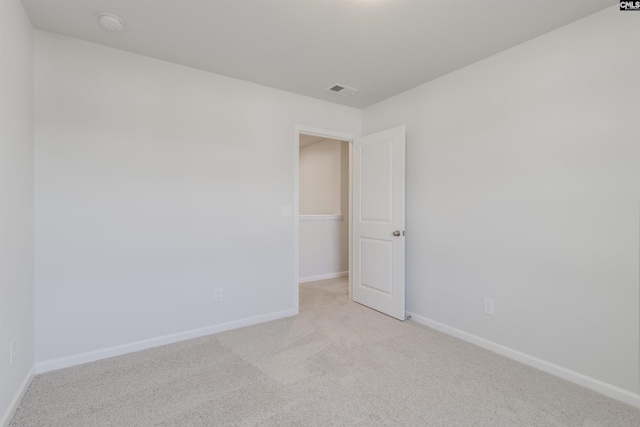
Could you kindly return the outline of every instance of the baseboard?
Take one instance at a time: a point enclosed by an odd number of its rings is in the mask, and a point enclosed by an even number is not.
[[[410,312],[406,313],[411,316],[411,320],[457,338],[461,339],[486,349],[569,381],[612,398],[634,406],[640,408],[640,395],[628,391],[596,379],[535,357],[518,351],[444,324]]]
[[[348,271],[344,271],[342,272],[332,273],[320,275],[312,276],[310,276],[299,278],[299,283],[303,283],[315,281],[322,280],[337,278],[344,277],[348,277]]]
[[[13,417],[33,378],[35,374],[35,368],[33,365],[28,372],[20,387],[18,391],[15,395],[7,409],[0,420],[0,427],[8,427]]]
[[[266,322],[296,315],[297,314],[294,308],[262,315],[256,316],[182,332],[130,343],[51,360],[36,363],[35,368],[36,374],[52,371],[130,353],[186,340]]]

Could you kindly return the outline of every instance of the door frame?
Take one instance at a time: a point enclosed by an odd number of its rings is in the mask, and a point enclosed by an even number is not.
[[[356,135],[340,132],[301,125],[295,125],[294,130],[294,177],[293,202],[294,244],[294,282],[295,286],[294,293],[294,310],[297,315],[299,312],[299,153],[300,149],[299,144],[299,140],[300,134],[304,134],[323,137],[330,139],[335,139],[349,142],[349,215],[348,219],[349,233],[348,267],[349,275],[349,298],[352,298],[352,227],[352,205],[353,201],[352,178],[352,162],[353,140],[359,136]]]

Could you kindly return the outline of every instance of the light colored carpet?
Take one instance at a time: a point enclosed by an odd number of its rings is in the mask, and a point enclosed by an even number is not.
[[[349,301],[346,280],[338,279],[301,284],[301,312],[299,316],[183,342],[36,376],[10,426],[346,426],[640,426],[640,411],[550,375],[409,321],[403,323]]]

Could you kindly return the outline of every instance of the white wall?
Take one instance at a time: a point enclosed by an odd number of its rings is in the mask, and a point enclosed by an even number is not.
[[[349,143],[332,139],[327,139],[300,148],[299,163],[300,212],[299,241],[299,275],[302,282],[338,276],[348,271],[349,205]]]
[[[340,192],[340,201],[342,216],[341,228],[339,233],[340,237],[339,242],[339,251],[341,255],[338,271],[344,272],[349,270],[349,261],[350,221],[350,147],[350,143],[342,140],[340,148],[341,169]]]
[[[33,41],[32,28],[19,0],[1,0],[0,5],[0,425],[4,425],[8,420],[20,396],[31,378],[33,365],[33,141]],[[10,344],[15,339],[14,362],[10,364]]]
[[[600,380],[610,392],[638,400],[639,290],[640,101],[640,25],[635,14],[619,12],[616,6],[363,110],[363,134],[401,124],[407,124],[407,308],[417,319],[460,335],[501,345],[568,370],[574,381],[582,376],[595,388]],[[495,299],[495,317],[482,313],[484,296]]]
[[[307,218],[301,217],[299,228],[299,274],[300,282],[305,282],[330,278],[338,277],[348,271],[348,247],[343,246],[342,232],[348,218]]]
[[[281,217],[281,207],[293,204],[295,124],[354,134],[360,133],[360,111],[53,34],[36,31],[36,150],[35,154],[36,174],[36,361],[41,371],[226,328],[295,313],[294,239],[293,217]],[[213,303],[213,289],[222,288],[223,301]]]
[[[299,207],[300,215],[341,214],[341,175],[340,140],[326,139],[300,148],[299,155],[299,186],[300,190]]]

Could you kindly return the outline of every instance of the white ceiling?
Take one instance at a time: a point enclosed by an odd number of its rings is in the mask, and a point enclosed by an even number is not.
[[[300,134],[299,138],[299,142],[300,148],[308,146],[327,139],[326,137],[320,136],[310,135],[304,134]]]
[[[299,137],[299,144],[300,148],[301,148],[323,141],[330,140],[342,142],[346,142],[322,136],[311,135],[307,134],[300,134]]]
[[[33,24],[37,28],[216,73],[358,108],[363,108],[617,3],[617,0],[152,0],[22,0]],[[117,34],[98,26],[99,11],[113,12],[125,19],[125,29]],[[326,92],[326,88],[336,83],[357,88],[359,92],[349,97]]]

